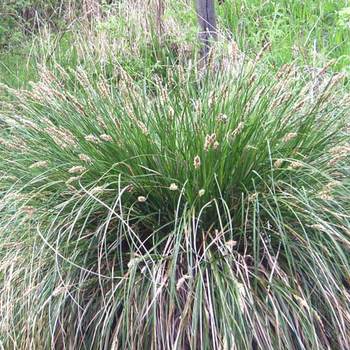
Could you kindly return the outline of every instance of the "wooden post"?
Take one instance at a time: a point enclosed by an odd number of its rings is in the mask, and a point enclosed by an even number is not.
[[[157,16],[157,25],[158,35],[161,37],[164,31],[163,21],[163,17],[165,12],[165,9],[164,0],[158,0],[157,5],[157,10],[156,8]]]
[[[210,47],[210,42],[217,39],[217,31],[216,16],[215,9],[214,0],[196,0],[197,14],[200,27],[200,31],[199,38],[202,43],[203,47],[201,52],[201,56],[206,59],[208,55]]]

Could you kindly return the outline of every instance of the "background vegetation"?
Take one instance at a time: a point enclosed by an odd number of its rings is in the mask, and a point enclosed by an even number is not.
[[[90,19],[78,4],[34,1],[6,2],[2,6],[11,16],[1,16],[0,111],[0,347],[14,349],[350,349],[350,243],[349,206],[350,190],[349,97],[348,80],[350,35],[348,1],[228,1],[218,7],[219,39],[214,45],[204,70],[199,58],[196,15],[190,2],[165,1],[165,11],[160,23],[156,2],[137,1],[103,3],[98,16]],[[35,8],[41,19],[29,33],[23,25],[22,17],[27,8]]]
[[[226,35],[233,38],[244,53],[255,54],[267,43],[271,44],[269,53],[265,56],[272,68],[276,69],[285,63],[296,62],[300,65],[314,67],[321,67],[331,59],[335,59],[335,69],[339,71],[348,71],[350,62],[349,54],[350,50],[349,36],[350,18],[348,0],[296,1],[271,1],[240,0],[236,1],[228,0],[218,7],[219,22]],[[69,25],[73,21],[78,22],[82,20],[80,11],[73,11],[80,5],[74,1],[66,2],[60,2],[56,0],[45,1],[35,0],[15,1],[5,0],[0,6],[0,31],[1,61],[0,74],[3,82],[14,84],[22,84],[34,77],[35,64],[40,46],[38,37],[28,36],[49,25],[55,29],[57,36],[52,40],[58,40],[59,44],[55,48],[55,52],[66,51],[74,44]],[[186,2],[166,6],[166,18],[176,18],[183,26],[182,35],[174,35],[174,40],[193,42],[197,35],[197,28],[196,17],[190,3]],[[104,22],[99,25],[100,30],[108,30],[112,36],[124,32],[124,21],[116,16],[108,16]],[[25,22],[24,14],[27,9],[36,10],[37,16],[29,21],[30,25]],[[66,10],[71,3],[73,14],[78,12],[80,16],[73,16]],[[112,1],[112,5],[105,3],[102,8],[106,11],[113,5]],[[33,21],[37,23],[33,28]],[[66,64],[70,63],[68,58]]]

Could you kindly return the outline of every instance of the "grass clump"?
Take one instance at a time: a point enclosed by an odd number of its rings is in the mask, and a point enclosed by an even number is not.
[[[214,68],[203,76],[190,62],[186,70],[174,64],[163,66],[164,76],[131,77],[120,64],[107,79],[80,69],[67,71],[58,66],[52,71],[41,68],[41,80],[29,91],[12,90],[12,102],[3,113],[5,125],[1,140],[1,237],[0,241],[2,345],[11,348],[133,349],[155,348],[228,349],[324,349],[349,347],[349,189],[348,175],[349,144],[346,130],[348,101],[336,87],[342,76],[324,76],[322,81],[303,76],[291,66],[284,66],[276,76],[261,72],[251,64],[228,67],[220,73]]]
[[[131,5],[121,1],[110,16],[103,16],[93,30],[72,32],[57,46],[56,40],[41,41],[40,62],[48,62],[36,69],[37,81],[25,84],[25,89],[2,87],[6,100],[1,103],[0,171],[0,347],[12,349],[311,349],[350,349],[349,158],[349,99],[342,74],[330,75],[328,66],[313,71],[286,64],[275,73],[268,72],[258,59],[250,60],[222,36],[211,54],[207,73],[199,68],[193,42],[195,17],[187,12],[189,29],[183,37],[175,36],[183,24],[173,12],[185,15],[186,5],[167,7],[163,23],[153,23],[144,2],[136,1]],[[71,40],[76,44],[74,49],[64,50]],[[226,17],[220,15],[220,26],[226,26]],[[299,8],[289,4],[292,13]],[[262,9],[273,9],[267,2]]]

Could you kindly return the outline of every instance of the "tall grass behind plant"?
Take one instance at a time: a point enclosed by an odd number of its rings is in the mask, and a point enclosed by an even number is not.
[[[25,86],[29,80],[37,79],[37,66],[44,62],[47,66],[57,61],[65,68],[74,67],[78,64],[82,65],[87,69],[101,72],[101,67],[112,72],[117,57],[120,64],[122,55],[124,69],[133,75],[148,73],[149,77],[156,71],[162,73],[162,66],[178,59],[190,57],[197,43],[197,21],[194,7],[187,2],[165,2],[165,12],[163,18],[161,40],[159,44],[169,46],[167,51],[157,49],[157,40],[153,40],[151,32],[157,29],[158,24],[152,21],[157,7],[150,8],[146,1],[122,2],[102,6],[103,16],[88,27],[81,17],[81,12],[77,11],[75,19],[63,26],[62,30],[48,33],[45,25],[41,26],[38,35],[22,40],[24,46],[14,50],[0,53],[0,81],[15,87]],[[349,63],[349,18],[348,14],[349,2],[345,0],[340,1],[326,0],[311,2],[268,1],[263,3],[259,1],[241,1],[235,2],[228,0],[217,8],[222,41],[229,38],[237,42],[239,49],[251,58],[267,44],[271,42],[270,51],[264,57],[266,62],[277,71],[285,63],[298,63],[310,70],[321,67],[331,60],[335,60],[334,70],[347,72]],[[159,57],[162,53],[167,56]],[[169,56],[170,62],[165,61]]]
[[[267,42],[271,43],[271,53],[265,57],[272,66],[278,67],[282,64],[297,61],[299,65],[303,65],[311,67],[320,67],[332,59],[336,60],[336,69],[347,72],[350,61],[349,52],[349,40],[350,36],[349,17],[346,12],[350,5],[349,0],[295,1],[276,1],[240,0],[236,1],[227,0],[218,8],[220,24],[229,31],[243,52],[255,52]]]

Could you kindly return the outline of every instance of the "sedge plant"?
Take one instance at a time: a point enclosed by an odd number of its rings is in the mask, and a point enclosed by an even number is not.
[[[134,60],[148,69],[134,69],[127,63],[130,51],[114,57],[113,64],[91,69],[94,50],[88,65],[65,70],[58,63],[40,67],[40,79],[25,91],[3,87],[11,97],[1,110],[0,174],[0,346],[11,349],[346,349],[350,347],[350,327],[349,122],[349,99],[342,89],[343,76],[328,74],[322,69],[318,77],[308,76],[293,65],[285,65],[275,74],[266,71],[256,60],[246,61],[212,52],[206,72],[199,70],[195,56],[178,61],[171,46],[152,40],[134,51]]]
[[[347,111],[346,98],[336,91],[340,76],[329,76],[316,90],[311,81],[299,77],[292,67],[284,67],[275,77],[259,72],[251,65],[238,70],[214,71],[199,77],[196,66],[180,67],[168,66],[166,78],[157,77],[152,81],[133,80],[120,66],[113,81],[91,77],[85,70],[65,71],[58,66],[54,73],[43,68],[42,80],[29,91],[13,90],[13,107],[4,112],[6,127],[1,138],[1,288],[2,344],[9,348],[152,349],[324,349],[349,347],[349,197],[348,166],[349,147],[346,126]]]

